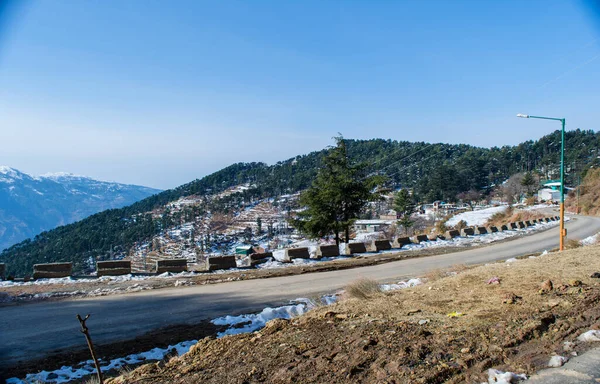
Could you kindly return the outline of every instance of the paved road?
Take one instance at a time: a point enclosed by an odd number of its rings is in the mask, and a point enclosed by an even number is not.
[[[0,309],[0,368],[17,365],[21,361],[42,357],[56,351],[63,351],[70,348],[85,348],[85,342],[78,329],[79,325],[74,314],[92,313],[89,323],[95,342],[102,343],[120,341],[126,336],[131,338],[164,326],[178,324],[193,324],[205,319],[230,314],[246,313],[259,310],[266,306],[280,304],[294,298],[311,296],[335,291],[357,278],[366,277],[385,282],[421,275],[433,269],[446,267],[461,263],[474,264],[490,262],[558,247],[558,227],[547,231],[486,247],[430,257],[403,260],[379,265],[352,269],[264,279],[179,288],[172,288],[131,294],[4,307]],[[570,237],[582,239],[600,232],[600,218],[581,217],[566,223]]]
[[[562,368],[551,368],[543,370],[532,376],[526,383],[531,384],[597,384],[600,380],[600,348],[594,348],[577,357],[571,358]]]

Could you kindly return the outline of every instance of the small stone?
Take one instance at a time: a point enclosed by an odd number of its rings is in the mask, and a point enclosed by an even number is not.
[[[589,277],[594,278],[600,278],[600,272],[595,272]]]
[[[523,298],[511,292],[505,294],[503,299],[502,303],[507,304],[515,304]]]
[[[568,358],[566,357],[555,355],[557,356],[552,356],[549,362],[548,363],[548,367],[552,367],[557,368],[555,367],[560,367],[565,364],[568,360]]]
[[[569,281],[569,285],[574,287],[578,287],[582,285],[582,282],[579,280],[573,279]]]
[[[468,353],[470,352],[470,348],[463,348],[459,351],[462,353]]]
[[[415,313],[419,313],[422,311],[419,309],[412,309],[408,311],[407,314],[408,315],[417,314]]]
[[[540,293],[547,293],[553,290],[553,284],[551,280],[547,280],[543,282],[540,287]]]
[[[428,319],[421,319],[423,320],[419,320],[418,323],[419,325],[423,325],[428,323],[431,321]]]

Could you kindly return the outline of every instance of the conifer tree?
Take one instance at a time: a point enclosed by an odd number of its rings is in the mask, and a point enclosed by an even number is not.
[[[344,232],[344,241],[348,243],[350,234],[350,227],[366,204],[370,201],[381,199],[381,192],[375,191],[384,181],[383,176],[366,176],[366,164],[352,165],[348,157],[346,143],[341,135],[335,138],[336,144],[325,157],[312,186],[300,195],[300,202],[307,209],[299,213],[299,219],[295,221],[295,225],[302,231],[314,237],[322,237],[334,233],[336,244],[340,244],[340,233]]]
[[[402,189],[395,195],[394,202],[394,209],[399,217],[398,224],[402,226],[407,234],[409,228],[413,226],[414,222],[411,218],[412,213],[414,213],[415,209],[412,198],[409,193],[407,189]]]

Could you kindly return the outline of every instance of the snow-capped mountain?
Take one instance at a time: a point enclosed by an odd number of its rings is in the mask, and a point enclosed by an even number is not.
[[[83,176],[79,176],[67,173],[58,173],[34,176],[21,172],[13,168],[5,166],[0,166],[0,250],[50,229],[77,221],[95,213],[108,209],[123,207],[161,191],[147,187],[100,181]]]

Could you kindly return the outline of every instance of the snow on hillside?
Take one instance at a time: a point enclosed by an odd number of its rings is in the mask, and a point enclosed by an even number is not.
[[[454,226],[462,220],[466,221],[468,226],[483,226],[488,221],[490,217],[496,213],[505,211],[507,208],[506,204],[502,206],[500,206],[471,211],[461,213],[454,216],[447,221],[446,225],[450,226]]]
[[[151,188],[96,180],[88,177],[75,175],[67,173],[56,173],[37,176],[33,176],[7,166],[0,166],[0,201],[2,201],[2,215],[0,215],[0,250],[38,234],[43,231],[80,220],[88,216],[106,209],[119,208],[133,203],[161,191]]]

